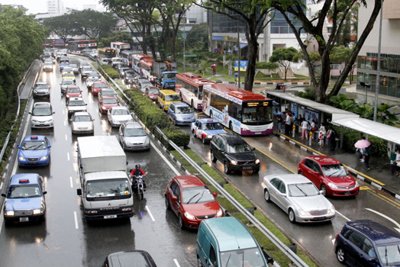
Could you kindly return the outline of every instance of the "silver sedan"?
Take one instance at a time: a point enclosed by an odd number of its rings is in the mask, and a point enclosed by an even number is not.
[[[267,202],[273,202],[284,211],[288,214],[289,219],[291,223],[300,222],[307,223],[329,221],[335,217],[335,208],[318,190],[312,182],[304,176],[296,174],[283,174],[281,175],[269,175],[264,177],[261,184],[264,190],[264,197]]]
[[[94,131],[94,124],[93,122],[94,120],[88,112],[78,112],[74,113],[70,120],[71,122],[72,133],[75,134],[92,134]]]

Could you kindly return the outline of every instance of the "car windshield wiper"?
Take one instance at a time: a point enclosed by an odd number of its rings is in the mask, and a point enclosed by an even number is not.
[[[196,196],[200,194],[200,192],[196,194],[189,199],[186,204],[189,204],[192,199],[196,197]]]
[[[295,186],[305,195],[303,196],[308,196],[297,184]]]
[[[200,201],[204,194],[205,190],[204,189],[200,197],[195,203],[196,204]]]

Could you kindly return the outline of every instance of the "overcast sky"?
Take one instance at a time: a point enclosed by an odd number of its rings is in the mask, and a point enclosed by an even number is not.
[[[46,13],[47,11],[47,1],[49,0],[0,0],[0,3],[4,5],[9,4],[17,5],[21,5],[28,9],[28,14]],[[83,5],[95,5],[100,9],[104,11],[104,7],[100,4],[99,5],[99,0],[65,0],[63,1],[65,9],[66,7],[73,8],[79,10],[83,10]]]

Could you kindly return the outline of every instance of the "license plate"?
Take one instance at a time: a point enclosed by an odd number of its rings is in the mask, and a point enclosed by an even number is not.
[[[20,217],[19,220],[21,222],[28,222],[29,221],[29,217]]]
[[[117,218],[117,215],[108,215],[104,216],[104,219],[112,219]]]
[[[260,132],[255,132],[256,136],[257,135],[263,134]]]
[[[351,192],[345,192],[345,195],[351,195],[353,193]]]
[[[254,168],[250,167],[243,167],[243,170],[252,170]]]

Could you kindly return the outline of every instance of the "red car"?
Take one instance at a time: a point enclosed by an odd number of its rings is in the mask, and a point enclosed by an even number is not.
[[[103,96],[103,97],[100,102],[100,99],[99,102],[99,111],[102,113],[107,113],[110,108],[112,107],[119,106],[119,101],[113,96]]]
[[[110,87],[105,82],[101,81],[97,81],[93,83],[91,90],[93,95],[98,95],[98,94],[102,88],[106,88]]]
[[[157,87],[151,86],[152,87],[147,87],[145,90],[145,91],[144,95],[146,96],[154,102],[156,102],[158,98],[159,91]]]
[[[298,164],[298,173],[303,175],[313,182],[322,192],[325,195],[344,197],[358,195],[359,191],[359,184],[349,173],[342,163],[332,157],[324,156],[308,156]]]
[[[215,198],[218,193],[212,193],[208,187],[199,177],[192,175],[186,175],[182,176],[175,176],[167,186],[165,194],[165,200],[166,208],[172,210],[178,217],[180,228],[188,228],[197,229],[202,220],[210,218],[215,218],[224,216],[224,213],[218,202]]]
[[[67,101],[71,98],[81,98],[82,96],[82,91],[81,91],[79,86],[67,86],[65,93],[65,94]]]

